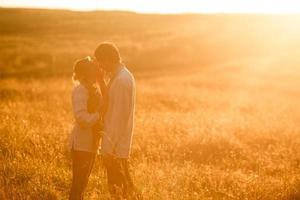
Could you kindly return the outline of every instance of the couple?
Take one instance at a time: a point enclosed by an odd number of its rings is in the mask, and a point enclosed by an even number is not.
[[[73,90],[72,97],[72,103],[75,120],[70,139],[70,143],[72,155],[72,168],[73,172],[72,185],[69,200],[83,199],[83,195],[98,151],[100,141],[101,139],[101,152],[105,169],[107,173],[108,185],[109,191],[112,197],[117,199],[126,198],[133,194],[134,186],[128,170],[128,160],[130,152],[132,137],[134,115],[135,99],[135,82],[133,76],[123,64],[117,47],[111,43],[106,42],[100,44],[94,52],[95,60],[93,60],[89,57],[77,61],[74,67],[73,78],[76,84]],[[107,86],[103,77],[104,72],[110,76],[110,81]]]

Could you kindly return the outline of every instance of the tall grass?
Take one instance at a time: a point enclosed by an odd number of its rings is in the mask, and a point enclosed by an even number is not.
[[[111,12],[80,13],[64,11],[28,10],[10,10],[2,9],[0,13],[0,24],[5,29],[0,29],[0,67],[1,72],[0,93],[0,199],[67,199],[71,178],[71,165],[67,142],[73,119],[71,111],[70,93],[72,86],[70,77],[73,60],[91,53],[99,41],[106,40],[115,41],[119,45],[125,61],[137,77],[137,105],[135,130],[131,160],[131,170],[137,187],[146,199],[259,199],[263,200],[278,199],[299,199],[300,171],[300,134],[299,122],[300,118],[299,87],[300,73],[298,53],[295,48],[299,42],[299,35],[291,23],[296,21],[295,16],[230,16],[174,15],[166,16]],[[87,190],[87,199],[109,199],[105,177],[100,156],[96,162]]]

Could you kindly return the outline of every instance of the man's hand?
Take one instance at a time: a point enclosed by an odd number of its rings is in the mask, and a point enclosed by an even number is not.
[[[104,71],[99,67],[97,67],[97,71],[96,74],[97,72],[96,76],[97,82],[100,83],[104,80]]]

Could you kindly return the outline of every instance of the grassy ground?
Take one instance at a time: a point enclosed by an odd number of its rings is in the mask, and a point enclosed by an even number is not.
[[[0,30],[0,99],[0,199],[67,199],[71,178],[70,156],[67,147],[67,140],[72,124],[72,117],[70,100],[72,64],[76,58],[92,53],[97,43],[103,40],[113,40],[119,45],[125,61],[137,77],[137,106],[135,131],[131,161],[131,168],[134,180],[145,199],[259,199],[263,200],[278,199],[300,199],[300,101],[300,61],[297,46],[300,41],[295,16],[209,16],[193,15],[171,16],[139,15],[131,13],[78,13],[63,11],[21,10],[0,10],[0,26],[5,28]],[[105,178],[100,158],[98,158],[90,180],[87,192],[87,199],[109,199]]]

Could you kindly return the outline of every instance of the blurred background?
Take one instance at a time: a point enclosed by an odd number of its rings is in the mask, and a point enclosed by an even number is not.
[[[155,200],[168,199],[185,200],[189,199],[294,200],[300,199],[300,100],[300,14],[300,7],[295,0],[271,0],[249,1],[244,0],[182,1],[144,1],[106,0],[64,1],[0,0],[0,77],[0,199],[41,199],[46,200],[67,199],[71,181],[71,160],[67,144],[73,120],[71,102],[73,64],[77,59],[93,54],[94,50],[101,41],[112,41],[119,47],[124,63],[134,74],[137,84],[137,100],[135,128],[130,165],[134,180],[144,199]],[[87,188],[86,199],[110,199],[100,157],[98,157]]]

